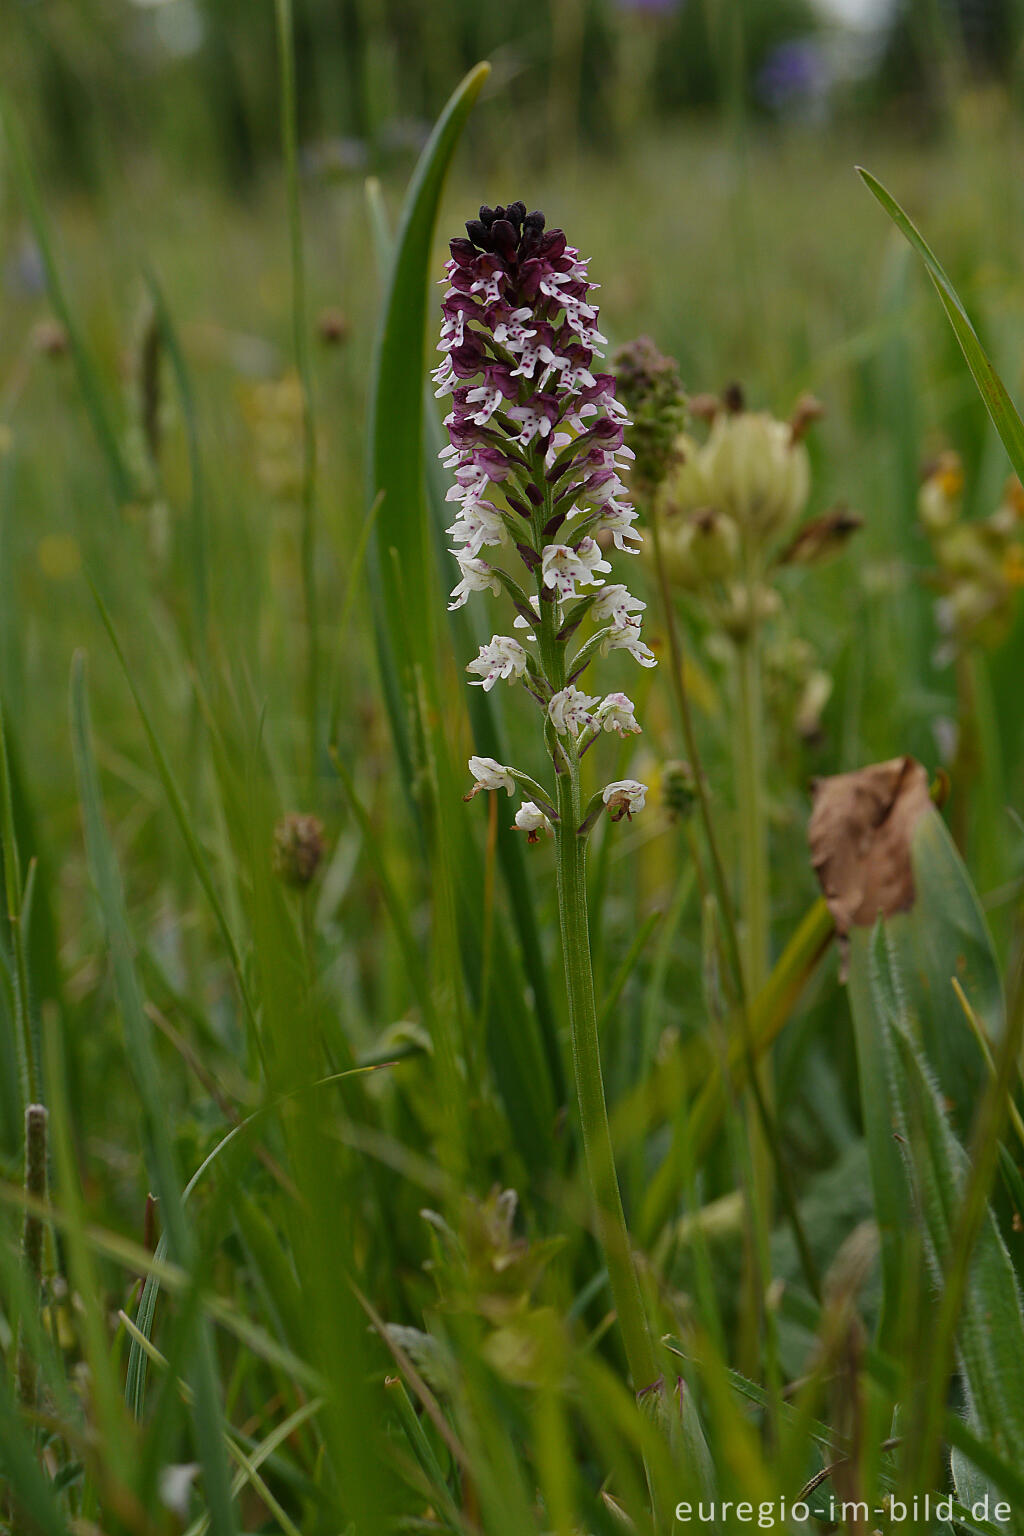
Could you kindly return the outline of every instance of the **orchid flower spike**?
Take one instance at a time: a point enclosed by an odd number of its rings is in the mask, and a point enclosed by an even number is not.
[[[623,650],[645,668],[656,659],[641,637],[643,603],[618,582],[607,582],[614,552],[634,553],[641,540],[624,480],[633,454],[623,441],[628,415],[616,396],[614,375],[599,370],[603,343],[587,262],[559,229],[548,229],[544,215],[515,202],[481,210],[450,245],[435,384],[437,397],[450,401],[443,461],[453,480],[446,497],[457,513],[448,530],[460,572],[449,605],[458,609],[477,593],[506,594],[514,610],[511,634],[495,634],[467,667],[473,685],[489,691],[501,680],[522,683],[544,711],[544,737],[558,775],[569,774],[579,800],[578,759],[606,731],[625,737],[639,731],[633,705],[625,694],[592,695],[577,684],[597,654]],[[488,759],[473,758],[474,789],[511,788],[513,771]],[[515,825],[535,833],[541,828],[527,825],[537,801],[526,801]],[[591,632],[575,640],[583,622]]]

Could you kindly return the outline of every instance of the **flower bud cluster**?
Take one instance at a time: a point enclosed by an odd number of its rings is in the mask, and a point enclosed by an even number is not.
[[[597,653],[625,649],[641,666],[653,666],[656,659],[640,637],[640,615],[645,605],[619,584],[605,584],[611,550],[635,554],[642,540],[622,476],[634,455],[624,438],[629,416],[616,396],[614,375],[596,370],[602,342],[586,262],[559,229],[547,230],[544,216],[518,202],[481,211],[450,244],[439,351],[444,355],[434,375],[437,397],[451,399],[443,461],[455,480],[447,495],[457,514],[449,529],[459,573],[449,607],[460,608],[474,592],[506,593],[516,614],[512,627],[523,636],[495,635],[468,666],[475,685],[491,690],[499,681],[522,682],[544,712],[545,738],[558,772],[573,772],[581,754],[605,731],[625,735],[638,730],[631,701],[621,693],[593,697],[577,685]],[[515,817],[533,842],[557,814],[533,780],[489,759],[473,758],[474,789],[512,788],[516,781],[537,791]],[[591,632],[570,656],[585,621]],[[642,794],[625,807],[628,815],[642,804]],[[624,802],[612,799],[613,815]]]
[[[687,411],[686,401],[676,361],[662,354],[649,337],[642,336],[617,350],[612,360],[617,383],[617,392],[633,419],[628,440],[636,455],[634,470],[635,483],[647,493],[653,492],[679,460],[678,440],[686,425]]]
[[[717,407],[712,403],[704,408],[711,425],[704,442],[685,434],[677,440],[678,463],[658,491],[658,511],[662,521],[664,552],[673,580],[690,591],[727,582],[739,573],[746,558],[754,553],[761,565],[770,546],[794,527],[806,504],[811,484],[807,450],[793,420],[781,422],[767,413]],[[729,398],[734,407],[742,404],[735,393]]]
[[[688,432],[675,440],[676,461],[655,492],[654,509],[659,521],[662,562],[671,585],[700,599],[715,629],[739,639],[778,610],[779,599],[771,580],[781,566],[814,564],[841,549],[863,520],[841,505],[800,525],[810,492],[810,465],[804,439],[811,424],[823,413],[813,396],[801,397],[788,421],[746,409],[740,387],[732,386],[721,399],[706,394],[690,398],[690,414],[708,425],[703,440]]]
[[[937,620],[945,641],[939,660],[950,660],[955,653],[971,646],[994,647],[1006,637],[1014,614],[1016,593],[1024,583],[1024,492],[1015,476],[1006,483],[999,506],[986,518],[970,520],[963,517],[964,476],[959,456],[947,450],[926,470],[919,493],[918,508],[921,523],[930,541],[938,568],[933,580],[941,592],[937,605]]]

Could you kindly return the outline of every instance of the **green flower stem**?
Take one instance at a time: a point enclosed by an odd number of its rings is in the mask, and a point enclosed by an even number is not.
[[[577,833],[580,816],[579,765],[573,761],[570,771],[558,774],[558,823],[556,830],[557,893],[571,1033],[574,1071],[587,1170],[599,1235],[635,1391],[652,1385],[659,1374],[637,1277],[618,1184],[604,1092],[590,947],[585,877],[586,839]]]
[[[763,797],[764,751],[761,701],[759,644],[756,625],[752,620],[750,631],[738,643],[738,700],[736,764],[741,877],[743,900],[743,925],[742,946],[745,992],[751,1000],[758,995],[767,977],[768,959],[768,865]]]
[[[47,1194],[47,1111],[43,1105],[32,1103],[25,1110],[25,1191],[35,1202],[45,1202]],[[26,1209],[24,1220],[22,1252],[27,1284],[27,1297],[33,1308],[38,1309],[41,1289],[44,1235],[44,1223],[34,1211]],[[16,1368],[18,1401],[25,1410],[31,1412],[36,1406],[38,1373],[35,1359],[27,1342],[25,1325],[23,1321],[19,1330]]]
[[[754,614],[755,584],[752,578],[747,586],[750,620],[748,631],[737,641],[738,704],[734,756],[736,773],[742,924],[741,942],[745,996],[749,1006],[763,991],[768,972],[768,866],[763,794],[764,757],[759,638]],[[774,1100],[770,1059],[766,1055],[753,1059],[747,1099],[747,1122],[750,1153],[751,1193],[751,1228],[745,1266],[748,1301],[745,1309],[748,1330],[744,1350],[748,1370],[759,1353],[754,1329],[764,1317],[763,1302],[767,1235],[772,1226],[773,1174],[770,1117]]]
[[[561,757],[556,759],[556,880],[575,1079],[586,1166],[597,1227],[635,1391],[654,1385],[659,1374],[626,1225],[616,1170],[604,1091],[590,943],[586,880],[587,835],[579,832],[583,815],[578,751],[573,744],[560,739]],[[545,601],[539,568],[535,578],[540,607],[538,633],[543,669],[553,692],[564,688],[566,679],[566,641],[558,638],[555,602]],[[543,456],[534,455],[534,484],[543,492],[543,506],[533,511],[532,528],[535,548],[542,548],[544,528],[552,514],[552,490],[544,475]]]
[[[720,911],[732,978],[740,1005],[745,1007],[747,997],[732,902],[720,852],[686,686],[682,643],[676,620],[668,574],[663,559],[660,532],[660,520],[653,496],[647,498],[648,523],[651,531],[662,616],[669,648],[670,680],[684,745],[694,777],[698,807],[708,851],[715,895]]]
[[[319,763],[319,647],[316,578],[317,504],[317,453],[306,298],[306,289],[298,162],[298,135],[296,111],[295,53],[292,0],[275,0],[277,29],[281,127],[288,204],[293,344],[302,402],[301,566],[306,638],[305,704],[307,717],[309,782],[311,790],[315,788]]]
[[[22,882],[21,869],[15,833],[12,785],[7,754],[3,712],[0,708],[0,836],[3,852],[6,911],[9,924],[14,965],[15,1039],[23,1110],[40,1099],[39,1074],[32,1025],[27,955],[23,922],[26,887]]]

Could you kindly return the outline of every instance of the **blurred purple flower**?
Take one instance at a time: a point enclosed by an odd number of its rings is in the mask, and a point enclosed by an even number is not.
[[[769,52],[757,74],[756,89],[759,99],[772,110],[785,113],[821,104],[832,83],[832,71],[824,51],[818,41],[809,36],[783,42]]]
[[[619,10],[631,12],[639,12],[656,15],[669,15],[683,8],[686,0],[614,0]]]
[[[46,290],[46,273],[41,253],[34,239],[26,233],[22,237],[7,261],[4,273],[4,283],[9,290],[19,296],[34,296]]]

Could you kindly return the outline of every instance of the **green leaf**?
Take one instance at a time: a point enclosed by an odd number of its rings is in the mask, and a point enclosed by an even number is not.
[[[1000,1099],[1007,1078],[987,1085],[988,1067],[964,1020],[960,988],[988,1038],[1000,1043],[1003,1073],[1013,1066],[1017,1035],[1007,1034],[1000,977],[989,934],[969,877],[937,811],[922,816],[911,839],[914,906],[851,936],[851,990],[864,1116],[882,1245],[884,1291],[883,1338],[893,1343],[910,1304],[919,1304],[920,1284],[908,1285],[913,1248],[906,1235],[916,1226],[937,1299],[928,1334],[913,1330],[927,1354],[911,1363],[912,1378],[927,1374],[927,1387],[908,1429],[910,1472],[926,1477],[937,1461],[947,1372],[955,1336],[970,1421],[998,1457],[1010,1459],[1024,1439],[1024,1314],[1014,1269],[987,1201],[1000,1133]],[[959,1123],[964,1137],[973,1129],[970,1159],[955,1131]]]
[[[1024,1507],[1024,1475],[1014,1462],[1002,1459],[983,1437],[979,1436],[954,1409],[945,1409],[943,1428],[950,1445],[961,1452],[1009,1499],[1019,1507]],[[812,1333],[819,1333],[825,1325],[825,1316],[819,1304],[793,1286],[784,1288],[780,1300],[780,1313],[786,1318]],[[864,1366],[869,1379],[891,1397],[897,1390],[901,1377],[900,1368],[894,1359],[876,1347],[868,1345],[864,1353]]]
[[[438,205],[454,150],[479,91],[490,73],[490,65],[482,62],[467,74],[449,100],[419,160],[405,203],[395,248],[376,343],[370,396],[367,507],[383,496],[375,533],[375,577],[384,612],[378,615],[378,642],[393,724],[405,761],[412,756],[406,710],[414,693],[413,666],[434,628],[434,589],[426,574],[430,571],[429,523],[425,514],[422,473],[424,439],[423,390],[428,277]]]
[[[918,823],[910,845],[915,895],[913,908],[886,919],[879,933],[857,927],[850,935],[849,993],[856,1041],[861,1100],[881,1242],[884,1292],[881,1334],[884,1340],[898,1326],[903,1286],[908,1201],[902,1159],[893,1133],[900,1108],[887,1055],[887,1020],[902,1019],[935,1076],[944,1099],[952,1106],[954,1126],[966,1138],[986,1073],[983,1060],[967,1025],[952,981],[958,980],[990,1039],[1000,1039],[1006,1026],[1000,973],[986,922],[968,873],[939,814],[931,810]]]
[[[906,239],[923,260],[967,362],[983,401],[1018,476],[1024,482],[1024,425],[1007,391],[986,353],[951,281],[923,236],[899,204],[878,180],[863,168],[857,167],[858,174]]]
[[[957,1342],[969,1398],[970,1418],[996,1454],[1009,1459],[1024,1443],[1024,1320],[1020,1293],[1011,1261],[990,1208],[984,1215],[970,1267],[957,1329]],[[900,1119],[911,1168],[934,1283],[942,1285],[953,1262],[961,1208],[967,1184],[969,1159],[948,1125],[941,1094],[926,1062],[901,1023],[894,1019],[891,1032],[898,1064],[894,1076]]]

